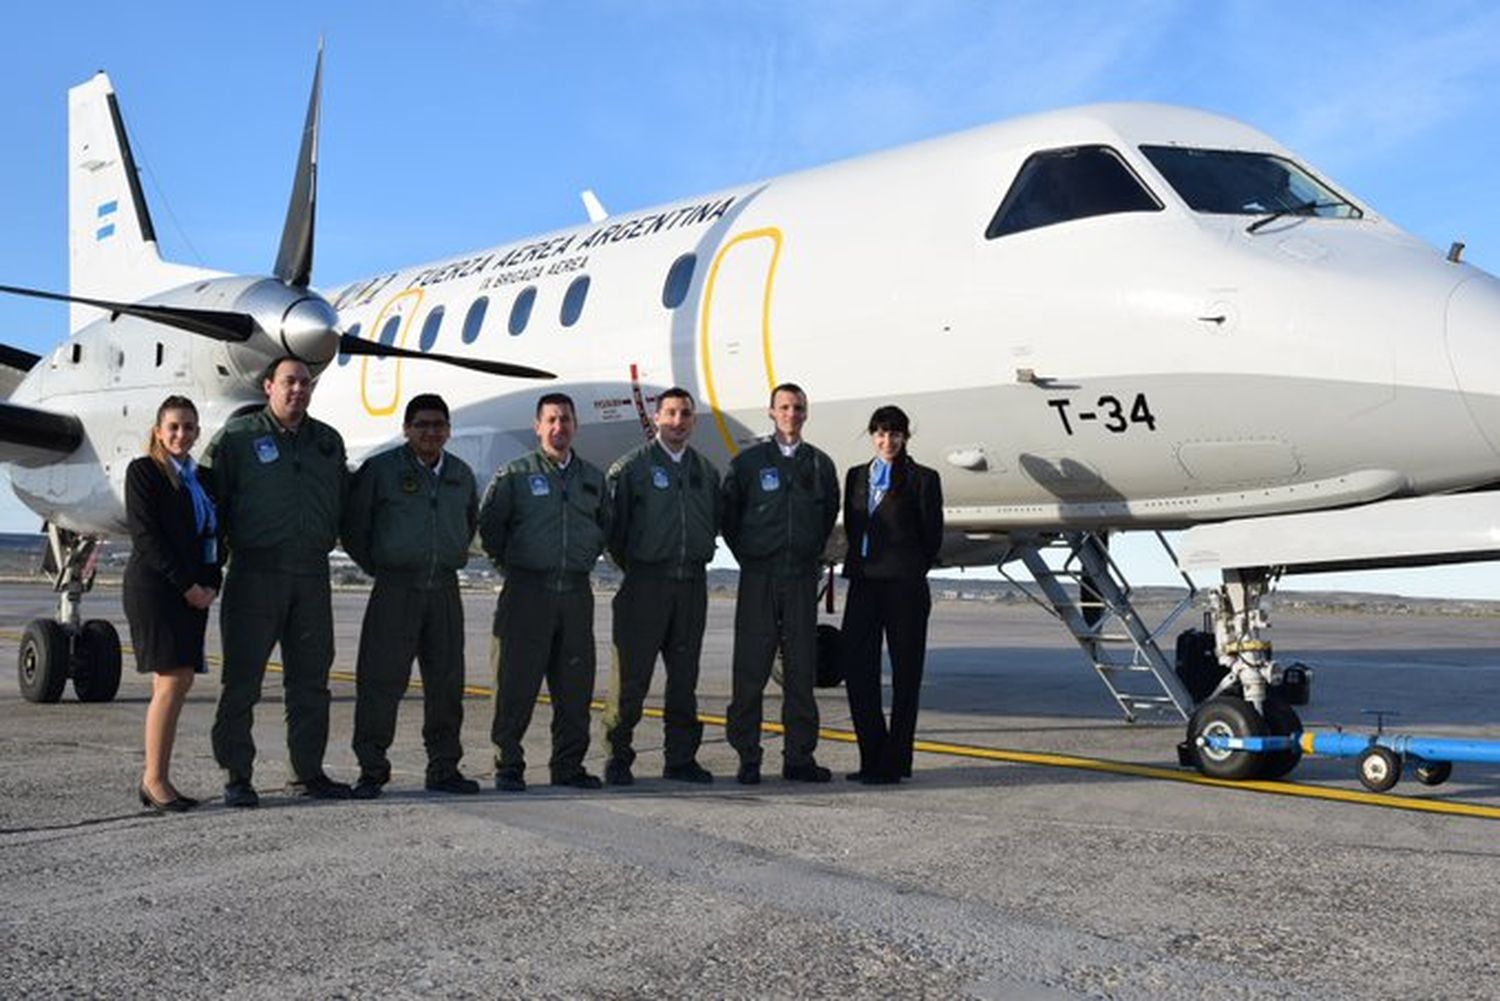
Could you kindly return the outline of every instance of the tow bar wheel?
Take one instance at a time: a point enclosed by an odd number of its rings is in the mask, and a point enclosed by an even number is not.
[[[1402,767],[1401,758],[1388,748],[1377,745],[1372,745],[1362,752],[1358,760],[1358,770],[1361,783],[1371,792],[1386,792],[1393,788],[1401,777]]]

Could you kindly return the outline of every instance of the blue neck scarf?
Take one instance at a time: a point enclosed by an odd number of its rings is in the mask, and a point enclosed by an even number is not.
[[[890,487],[891,477],[891,465],[877,456],[869,465],[868,513],[873,514]],[[873,521],[867,528],[861,541],[861,555],[867,557],[869,553],[869,539]]]
[[[196,527],[200,537],[211,537],[216,535],[217,525],[215,508],[196,474],[196,464],[190,456],[180,462],[173,457],[169,457],[179,474],[183,486],[188,490],[193,503]]]

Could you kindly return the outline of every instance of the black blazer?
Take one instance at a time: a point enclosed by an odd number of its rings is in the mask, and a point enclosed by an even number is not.
[[[844,523],[848,544],[843,573],[844,577],[885,579],[924,576],[936,561],[943,539],[943,501],[939,473],[903,456],[904,483],[888,491],[872,515],[868,509],[869,488],[868,463],[849,468],[846,474],[844,492]],[[864,539],[869,536],[869,556],[861,555]]]
[[[175,485],[151,457],[143,456],[132,461],[127,468],[125,490],[127,520],[132,542],[132,551],[126,569],[127,577],[142,585],[157,585],[180,595],[196,584],[218,590],[221,584],[220,560],[204,561],[204,540],[197,531],[191,494],[185,487]]]

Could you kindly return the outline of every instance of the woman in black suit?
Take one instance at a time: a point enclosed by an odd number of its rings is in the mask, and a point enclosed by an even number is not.
[[[860,770],[847,778],[869,784],[892,784],[911,775],[913,745],[931,601],[926,575],[937,559],[943,536],[943,503],[939,473],[912,460],[905,451],[910,432],[909,418],[899,407],[888,405],[874,410],[868,425],[876,453],[872,461],[846,471],[843,515],[848,544],[843,573],[849,580],[841,637],[845,682],[860,753]],[[889,728],[882,710],[881,681],[882,634],[888,646],[892,665],[892,701]]]
[[[152,699],[147,711],[145,729],[145,765],[139,791],[141,803],[161,813],[183,812],[199,803],[178,793],[169,778],[169,768],[179,715],[196,673],[206,673],[204,642],[208,611],[221,584],[214,502],[199,481],[191,450],[199,435],[197,410],[187,397],[169,396],[158,409],[146,456],[133,460],[126,471],[125,500],[133,548],[124,574],[124,605],[139,672],[154,674]]]

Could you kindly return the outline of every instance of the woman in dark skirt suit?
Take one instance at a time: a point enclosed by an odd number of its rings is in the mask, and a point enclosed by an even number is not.
[[[845,480],[843,518],[849,545],[842,574],[849,579],[841,636],[845,682],[860,753],[860,770],[847,778],[869,784],[890,784],[911,776],[913,745],[931,601],[926,575],[937,559],[943,536],[943,503],[939,473],[912,460],[905,451],[910,432],[908,416],[897,406],[876,408],[867,426],[877,453],[871,462],[848,469]],[[881,677],[882,635],[888,645],[892,667],[892,703],[888,727],[882,709]]]
[[[145,723],[145,765],[139,791],[141,803],[161,813],[182,812],[198,805],[198,801],[181,795],[170,781],[169,768],[179,715],[196,673],[206,673],[204,642],[208,611],[221,585],[214,503],[198,479],[196,465],[190,453],[200,434],[195,404],[183,396],[170,396],[160,405],[150,437],[148,455],[133,460],[127,469],[125,495],[132,550],[124,575],[124,605],[139,672],[153,674],[153,691]]]

